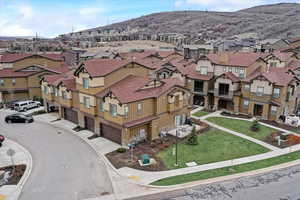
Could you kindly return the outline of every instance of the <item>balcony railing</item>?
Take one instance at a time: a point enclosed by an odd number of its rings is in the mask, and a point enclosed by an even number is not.
[[[221,91],[220,91],[217,89],[214,90],[214,95],[220,97],[227,98],[231,98],[229,99],[233,98],[234,91],[231,91],[231,90],[227,92]]]

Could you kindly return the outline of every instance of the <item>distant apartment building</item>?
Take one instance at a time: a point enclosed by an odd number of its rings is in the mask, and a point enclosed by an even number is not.
[[[59,54],[5,54],[0,57],[0,102],[4,103],[13,100],[23,100],[37,98],[41,98],[42,96],[40,88],[40,82],[41,78],[45,75],[54,74],[58,74],[63,73],[69,70],[64,64],[64,58]]]

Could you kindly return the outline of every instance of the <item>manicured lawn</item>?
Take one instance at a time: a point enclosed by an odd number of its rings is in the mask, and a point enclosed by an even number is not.
[[[204,111],[200,111],[198,112],[193,114],[193,116],[200,117],[204,116],[209,114],[209,112]]]
[[[273,132],[276,132],[277,130],[261,125],[260,126],[260,130],[257,132],[252,132],[250,128],[252,124],[253,123],[248,121],[242,120],[231,119],[220,117],[212,117],[205,119],[220,126],[224,127],[237,132],[244,134],[262,141],[269,135]]]
[[[260,169],[272,166],[281,164],[300,159],[300,151],[296,151],[298,152],[295,152],[280,156],[272,158],[239,165],[217,169],[205,171],[194,173],[183,175],[176,176],[163,179],[151,183],[151,185],[162,186],[172,185],[185,183],[194,181],[207,179],[216,177],[229,175]]]
[[[170,169],[186,167],[185,163],[195,161],[198,165],[210,163],[248,156],[268,152],[269,150],[259,145],[239,137],[230,134],[217,129],[212,129],[208,131],[197,136],[199,144],[195,146],[186,144],[186,140],[178,144],[178,158],[179,166],[175,168],[175,157],[173,154],[173,149],[175,145],[171,146],[166,150],[159,153],[158,156],[164,163],[167,168]]]

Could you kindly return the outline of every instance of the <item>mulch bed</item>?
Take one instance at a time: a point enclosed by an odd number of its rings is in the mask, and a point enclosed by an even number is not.
[[[118,169],[124,167],[128,167],[141,170],[148,171],[163,171],[168,170],[165,166],[163,162],[157,156],[158,153],[168,148],[174,144],[176,144],[176,137],[169,135],[168,134],[165,138],[159,139],[154,140],[150,142],[148,141],[138,144],[133,150],[133,161],[131,161],[131,150],[128,150],[124,153],[119,153],[116,151],[111,152],[107,154],[106,155],[106,156],[109,160],[114,166],[114,167]],[[143,166],[143,167],[139,165],[138,161],[143,154],[148,154],[150,157],[155,159],[157,163],[154,165],[147,166]],[[200,131],[197,133],[199,134],[203,133],[209,129],[208,125],[206,123],[207,127],[205,127]],[[178,138],[178,142],[182,142],[187,138]]]
[[[295,131],[300,131],[300,128],[293,127],[288,125],[279,123],[275,121],[265,120],[259,120],[262,122],[276,127],[288,130],[288,131],[297,132]]]
[[[17,165],[15,166],[14,167],[14,172],[12,177],[10,178],[9,178],[8,182],[3,185],[17,185],[22,177],[26,169],[26,165]],[[8,167],[4,167],[0,168],[0,170],[8,171],[12,172],[13,170],[13,166],[6,166]]]
[[[222,112],[221,115],[231,117],[235,117],[245,119],[251,119],[252,117],[248,115],[240,114],[234,114],[227,112]]]
[[[281,135],[282,135],[283,132],[277,131],[272,133],[268,136],[265,138],[264,142],[270,144],[279,148],[283,148],[290,147],[292,146],[300,143],[300,136],[298,136],[291,134],[287,135],[286,138],[287,141],[284,142],[283,141],[279,147],[278,142],[275,138]]]

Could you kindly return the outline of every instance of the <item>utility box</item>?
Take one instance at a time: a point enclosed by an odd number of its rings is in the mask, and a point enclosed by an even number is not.
[[[147,154],[143,154],[143,156],[142,154],[140,158],[142,161],[143,165],[151,164],[150,163],[150,156]]]

